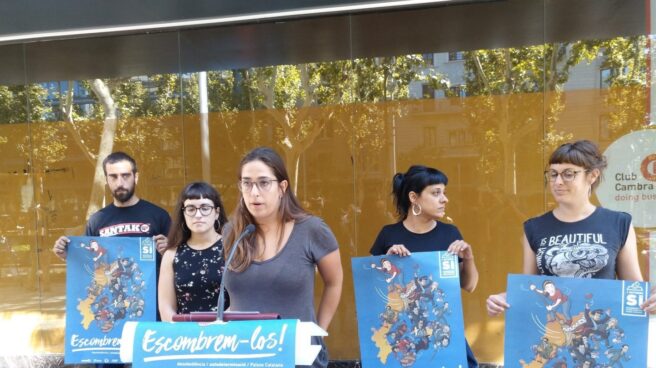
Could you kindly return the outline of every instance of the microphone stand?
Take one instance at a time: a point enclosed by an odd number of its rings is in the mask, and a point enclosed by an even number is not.
[[[217,321],[223,321],[224,314],[225,292],[225,281],[227,277],[228,272],[228,268],[236,251],[238,245],[242,240],[242,239],[256,230],[255,225],[249,223],[240,235],[234,242],[231,249],[230,253],[225,263],[225,269],[220,285],[220,289],[218,298],[217,309]]]

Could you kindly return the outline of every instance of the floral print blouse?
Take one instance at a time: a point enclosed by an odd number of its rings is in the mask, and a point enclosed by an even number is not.
[[[209,248],[202,250],[194,250],[185,243],[178,247],[173,262],[174,280],[177,303],[177,313],[184,314],[194,312],[217,311],[217,305],[219,290],[225,264],[223,256],[223,244],[221,238]],[[226,308],[228,304],[228,298],[226,294]]]

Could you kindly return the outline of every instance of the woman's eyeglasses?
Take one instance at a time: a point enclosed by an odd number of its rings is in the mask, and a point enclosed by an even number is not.
[[[266,192],[272,189],[272,182],[276,182],[279,180],[266,178],[263,178],[256,181],[244,180],[239,180],[238,185],[239,191],[248,193],[252,191],[253,186],[256,186],[260,192]]]
[[[564,182],[569,182],[573,181],[576,177],[578,173],[583,172],[587,172],[587,170],[576,170],[566,169],[561,172],[557,172],[556,170],[548,170],[544,172],[545,179],[550,182],[555,182],[559,175]]]
[[[196,207],[192,205],[188,205],[188,206],[183,207],[183,210],[184,214],[190,217],[194,217],[199,210],[202,216],[206,216],[210,215],[215,208],[215,207],[208,205],[203,205],[199,207]]]

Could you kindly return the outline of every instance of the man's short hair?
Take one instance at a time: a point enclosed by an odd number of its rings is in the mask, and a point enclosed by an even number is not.
[[[103,169],[105,176],[107,175],[106,166],[108,164],[113,164],[122,161],[127,161],[131,163],[132,169],[133,174],[136,174],[138,170],[137,169],[136,161],[130,156],[126,153],[121,151],[117,151],[110,154],[103,160]]]

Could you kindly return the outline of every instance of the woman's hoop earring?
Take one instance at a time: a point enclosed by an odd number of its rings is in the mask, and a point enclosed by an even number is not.
[[[418,216],[422,213],[422,209],[420,205],[416,203],[413,203],[411,209],[413,215]],[[418,207],[418,211],[417,209]]]

